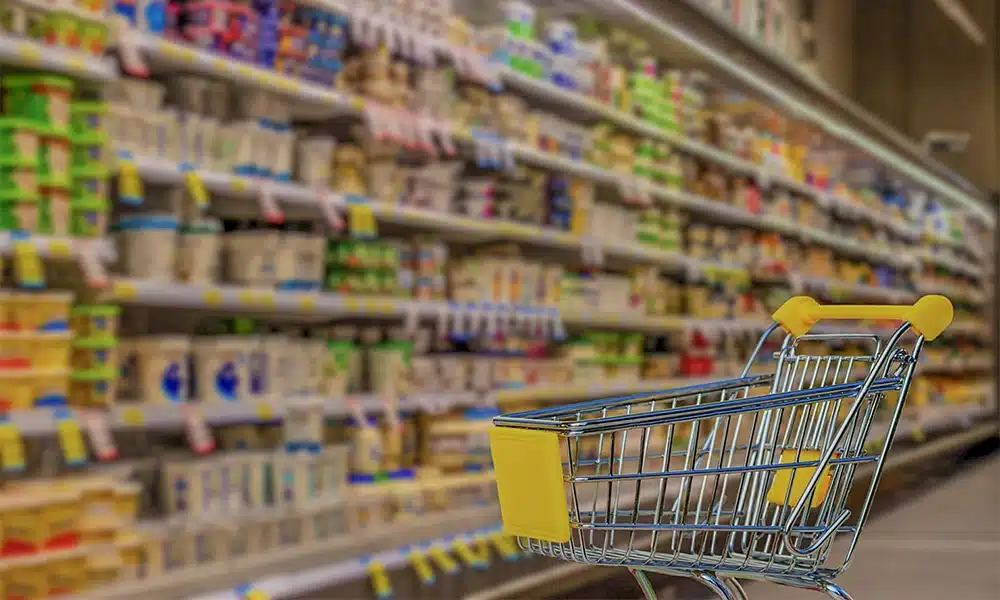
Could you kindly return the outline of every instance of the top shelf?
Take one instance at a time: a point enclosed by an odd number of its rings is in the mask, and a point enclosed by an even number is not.
[[[960,206],[990,226],[995,226],[992,211],[987,208],[983,194],[953,172],[928,156],[919,145],[846,98],[819,79],[808,74],[792,62],[691,0],[656,2],[649,0],[589,0],[572,11],[593,11],[617,22],[641,30],[647,40],[656,40],[662,50],[689,63],[685,66],[700,67],[720,73],[773,102],[793,116],[812,122],[832,137],[861,150],[882,163],[900,177],[920,186],[953,206]],[[562,5],[555,10],[562,10],[568,3],[547,3]]]

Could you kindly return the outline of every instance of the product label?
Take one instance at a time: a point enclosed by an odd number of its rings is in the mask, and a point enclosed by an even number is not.
[[[236,362],[232,361],[228,361],[223,363],[216,372],[214,380],[215,390],[218,397],[225,401],[237,401],[240,383]]]
[[[178,403],[184,400],[183,393],[185,388],[185,384],[180,363],[176,362],[171,362],[164,370],[160,378],[160,391],[165,401],[172,403]]]

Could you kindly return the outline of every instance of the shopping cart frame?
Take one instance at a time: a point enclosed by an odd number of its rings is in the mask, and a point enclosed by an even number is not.
[[[792,298],[774,313],[739,378],[647,394],[635,394],[495,417],[491,439],[504,527],[529,551],[583,563],[624,566],[634,574],[648,600],[656,597],[644,571],[692,577],[726,600],[744,600],[746,595],[736,578],[755,579],[821,591],[834,598],[851,598],[832,579],[849,566],[868,515],[924,341],[936,338],[950,324],[954,312],[948,298],[927,295],[911,306],[822,306],[807,297]],[[815,323],[824,319],[894,320],[903,322],[884,342],[874,334],[809,333]],[[867,342],[873,351],[857,356],[796,354],[809,341]],[[846,525],[852,514],[845,507],[857,465],[874,463],[871,480],[854,525]],[[899,394],[878,453],[864,451],[878,406],[892,394]],[[768,339],[780,326],[785,332],[774,375],[748,375]],[[837,533],[853,534],[841,564],[829,568],[831,544]],[[675,450],[674,431],[686,423],[690,428],[686,450]],[[656,485],[655,508],[644,507],[641,487],[651,481]],[[667,432],[663,453],[648,453],[649,443],[662,428]],[[667,481],[680,479],[680,490],[668,510]],[[734,504],[728,510],[726,488],[731,477],[738,481]],[[629,431],[640,436],[639,449],[626,452]],[[911,328],[918,333],[909,351],[900,342]],[[749,437],[737,440],[743,419],[752,420]],[[597,437],[596,460],[580,441]],[[641,549],[647,540],[637,540],[637,532],[650,532],[649,550]],[[849,381],[857,365],[865,371],[861,379]],[[673,552],[661,552],[659,544],[668,538]],[[706,482],[713,478],[713,488],[705,505]],[[695,504],[692,499],[696,481],[702,482]],[[680,456],[685,464],[679,470],[670,463]],[[751,389],[768,387],[763,395],[751,395]],[[650,461],[663,461],[660,469],[646,467]],[[648,405],[648,410],[632,413],[632,407]],[[625,464],[635,465],[635,473],[625,473]],[[833,383],[826,383],[835,360]],[[622,499],[622,488],[634,486]]]

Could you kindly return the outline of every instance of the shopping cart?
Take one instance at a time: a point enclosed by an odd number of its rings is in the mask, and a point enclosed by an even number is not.
[[[490,435],[504,528],[532,553],[583,563],[628,567],[649,600],[656,596],[644,572],[658,572],[695,578],[726,600],[747,598],[736,578],[756,579],[825,592],[833,598],[851,598],[832,579],[848,566],[867,518],[924,340],[933,340],[950,324],[954,312],[948,298],[927,295],[911,306],[821,306],[809,297],[793,297],[774,313],[774,323],[763,333],[739,378],[653,393],[617,397],[496,417]],[[886,340],[869,333],[809,333],[815,322],[828,319],[893,320],[903,322]],[[751,375],[770,336],[781,326],[786,332],[775,355],[776,367],[767,375]],[[854,478],[861,469],[872,473],[860,510],[855,517],[845,508]],[[850,533],[850,543],[843,555],[834,555],[832,545],[837,533]],[[884,440],[876,451],[865,451],[869,440]],[[876,413],[883,404],[888,418],[875,422]],[[831,348],[848,348],[851,352],[832,353]]]

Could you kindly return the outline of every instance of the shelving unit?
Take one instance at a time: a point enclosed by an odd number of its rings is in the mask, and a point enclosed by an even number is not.
[[[369,12],[371,2],[304,1],[289,20],[326,19],[327,32],[342,28],[358,73],[377,70],[379,51],[365,47],[363,32],[398,45],[386,65],[410,64],[399,103],[373,85],[320,82],[278,70],[181,41],[181,31],[155,32],[116,24],[116,55],[97,58],[35,40],[0,33],[0,63],[27,70],[60,73],[82,81],[88,102],[103,84],[107,97],[99,120],[108,132],[104,161],[116,178],[118,231],[91,238],[0,232],[0,256],[14,256],[16,273],[30,260],[76,262],[83,274],[61,272],[56,280],[93,306],[122,308],[122,340],[78,338],[67,352],[108,351],[108,377],[89,371],[67,377],[69,407],[12,409],[0,418],[0,465],[9,472],[9,440],[44,455],[24,461],[50,475],[77,470],[89,458],[117,474],[138,453],[153,460],[164,498],[148,503],[155,519],[121,526],[155,540],[110,585],[71,596],[73,600],[123,600],[146,596],[174,600],[251,600],[238,585],[252,578],[259,600],[290,598],[373,577],[373,595],[385,598],[379,574],[409,565],[415,553],[435,549],[461,559],[455,544],[478,543],[500,535],[491,462],[483,441],[490,416],[510,409],[657,392],[726,378],[750,349],[742,346],[771,325],[768,305],[790,294],[809,294],[843,303],[909,304],[925,293],[945,293],[962,312],[944,337],[959,357],[924,358],[920,373],[934,382],[925,407],[906,411],[893,440],[910,446],[888,461],[893,469],[994,436],[995,401],[982,385],[994,332],[983,324],[994,271],[981,237],[956,239],[928,219],[859,200],[860,190],[820,184],[708,137],[656,125],[633,110],[516,70],[464,20],[447,14],[449,29],[433,33],[423,14],[390,19]],[[930,192],[969,228],[993,231],[993,217],[976,192],[954,186],[948,175],[857,109],[742,38],[716,46],[697,10],[676,1],[661,9],[645,1],[603,0],[577,3],[611,22],[681,43],[687,54],[675,56],[676,44],[652,44],[649,56],[726,73],[786,117],[807,123],[834,144],[860,148],[910,185],[905,193]],[[524,120],[538,123],[550,106],[577,128],[608,124],[633,143],[662,144],[683,163],[723,178],[722,198],[699,190],[701,174],[682,173],[682,183],[640,175],[636,168],[604,167],[589,151],[569,152],[550,130],[531,137],[472,119],[473,97],[524,100]],[[307,184],[303,171],[310,152],[288,150],[315,135],[359,151],[366,169],[382,157],[385,130],[398,134],[388,161],[410,173],[395,199],[375,192],[381,177],[348,191],[344,161],[333,151],[324,168],[336,174]],[[590,205],[569,193],[565,223],[542,198],[541,217],[468,208],[466,184],[493,182],[490,191],[531,180],[590,189]],[[322,456],[346,441],[354,446],[323,506],[280,505],[287,481],[317,481],[309,467],[277,477],[294,457]],[[628,234],[609,234],[593,208],[612,207],[616,217],[676,221],[677,240],[649,242],[634,223]],[[592,568],[568,564],[467,593],[477,600],[513,595]],[[253,507],[220,491],[251,455],[270,485]],[[416,202],[417,170],[445,158],[462,166],[431,203]],[[447,64],[449,111],[415,105],[417,74],[441,74]],[[379,257],[357,290],[348,278],[367,255],[341,250],[385,243],[398,252],[390,286],[380,279],[393,261]],[[246,520],[256,551],[234,558],[223,542],[206,558],[195,534],[237,535]],[[196,231],[213,239],[189,254],[216,261],[200,281],[180,259],[181,236]],[[817,276],[808,261],[770,256],[800,248],[828,250],[830,276]],[[138,387],[99,402],[75,402],[82,382]],[[165,498],[189,487],[220,501],[201,512]],[[179,463],[218,478],[219,490],[191,479],[164,480]],[[818,325],[821,332],[888,333],[890,323]],[[417,431],[407,451],[421,456],[392,466],[386,447]],[[577,359],[568,341],[616,347],[615,355]],[[333,510],[335,534],[322,538],[308,519],[324,506]],[[698,350],[716,362],[705,375],[673,364]],[[775,208],[779,194],[815,210],[813,220]],[[361,466],[367,430],[377,431],[379,464]],[[194,108],[217,91],[234,96],[214,114]],[[741,241],[695,248],[698,229]],[[751,70],[722,52],[734,44],[755,53]],[[278,277],[284,245],[296,243],[291,277]],[[736,201],[736,178],[760,193],[757,204]],[[432,438],[437,422],[462,430],[459,442]],[[257,277],[237,277],[234,256],[256,265]],[[639,374],[655,357],[669,365],[667,375]],[[265,233],[256,242],[234,249],[235,232]],[[235,371],[246,377],[243,388],[220,400]],[[183,558],[168,557],[174,535],[190,546]],[[261,384],[250,375],[257,358],[270,365]],[[804,89],[823,99],[821,111],[802,102]],[[565,10],[539,0],[540,20]],[[128,236],[141,228],[170,233],[164,238]],[[442,251],[448,255],[431,273],[420,269]],[[502,263],[493,279],[479,276],[494,259]],[[300,276],[303,262],[319,263],[318,275]],[[877,423],[868,437],[879,443],[889,429]],[[283,527],[298,528],[298,541],[285,543]],[[13,0],[45,12],[48,1]],[[180,431],[189,447],[174,463]],[[141,85],[128,75],[146,70],[152,79]],[[553,292],[543,278],[548,269],[558,273]],[[653,308],[675,290],[676,306]],[[163,368],[161,380],[142,372],[153,364]],[[378,370],[400,362],[395,378]],[[152,576],[144,560],[164,566]],[[949,276],[920,278],[930,268]],[[978,401],[953,404],[955,393]],[[463,276],[475,292],[462,295]]]

